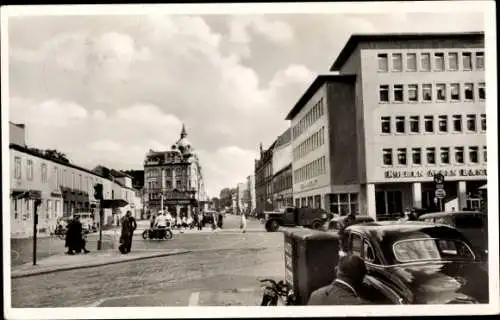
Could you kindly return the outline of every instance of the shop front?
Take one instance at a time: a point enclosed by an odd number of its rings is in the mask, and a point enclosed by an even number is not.
[[[481,199],[480,188],[487,182],[487,173],[485,167],[469,168],[465,167],[436,170],[389,170],[384,172],[384,180],[362,185],[363,210],[369,215],[379,220],[390,220],[399,218],[410,208],[422,209],[427,212],[432,212],[460,210],[476,210],[480,207]],[[436,185],[433,178],[438,172],[444,176],[444,181],[441,186],[444,191],[438,198],[436,194]]]

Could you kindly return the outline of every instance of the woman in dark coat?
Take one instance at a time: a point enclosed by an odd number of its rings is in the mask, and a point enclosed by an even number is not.
[[[131,215],[131,211],[128,211],[121,221],[122,230],[121,231],[119,251],[124,254],[129,253],[131,250],[131,246],[132,242],[133,234],[137,226],[135,220]]]

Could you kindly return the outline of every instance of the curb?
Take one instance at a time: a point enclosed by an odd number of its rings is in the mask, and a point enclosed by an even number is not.
[[[158,252],[158,254],[143,256],[134,257],[121,260],[109,261],[90,264],[80,265],[74,265],[59,267],[55,267],[51,269],[41,270],[34,270],[14,272],[11,271],[11,279],[21,278],[52,273],[64,271],[75,270],[96,267],[107,265],[117,264],[127,262],[143,260],[154,258],[184,254],[191,252],[190,250],[173,250],[169,252]]]

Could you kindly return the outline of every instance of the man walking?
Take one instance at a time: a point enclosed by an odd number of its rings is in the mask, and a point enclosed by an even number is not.
[[[120,239],[120,244],[119,249],[122,254],[126,254],[130,252],[131,251],[131,247],[133,235],[133,233],[137,227],[137,224],[135,220],[131,215],[131,211],[127,211],[126,215],[123,217],[121,223],[122,227]]]
[[[325,287],[318,289],[311,294],[308,305],[356,305],[371,304],[370,302],[363,299],[359,295],[362,283],[367,271],[364,261],[360,257],[353,255],[347,255],[339,259],[339,263],[336,269],[336,278],[333,283]]]
[[[246,233],[247,225],[247,223],[245,213],[242,212],[241,215],[241,221],[240,228],[242,229],[242,233]]]

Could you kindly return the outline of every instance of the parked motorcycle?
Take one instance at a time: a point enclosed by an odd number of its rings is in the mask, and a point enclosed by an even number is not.
[[[170,226],[165,227],[167,228],[157,228],[147,229],[143,231],[142,236],[144,240],[151,239],[157,239],[159,240],[164,239],[169,240],[173,238],[173,233]]]
[[[271,279],[264,279],[260,280],[261,284],[265,284],[261,304],[261,306],[277,306],[279,301],[281,305],[295,305],[296,298],[292,288],[287,284],[283,281],[277,282]]]

